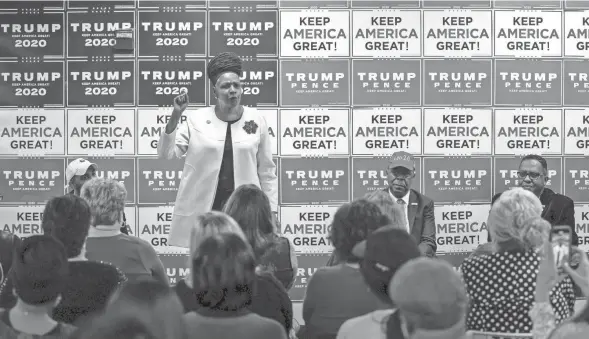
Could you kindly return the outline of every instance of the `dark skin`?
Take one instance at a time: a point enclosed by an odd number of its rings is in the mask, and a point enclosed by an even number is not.
[[[90,166],[84,175],[79,176],[79,175],[74,176],[71,181],[70,184],[70,191],[72,187],[73,188],[74,194],[78,196],[80,195],[80,192],[81,188],[85,182],[95,177],[96,175],[96,169],[94,166]]]
[[[391,192],[395,198],[400,199],[405,196],[411,187],[412,182],[415,175],[415,171],[402,167],[396,167],[392,168],[387,168],[387,179],[389,184],[389,188]]]
[[[240,119],[243,113],[243,107],[240,102],[243,91],[238,74],[231,72],[225,72],[218,77],[213,88],[213,93],[217,102],[215,106],[215,113],[218,118],[223,121],[234,121]],[[169,134],[175,130],[181,116],[187,107],[189,102],[188,93],[183,93],[174,99],[174,109],[166,126],[166,133]],[[278,222],[277,212],[273,212],[274,221]]]
[[[540,162],[536,160],[531,159],[529,160],[524,160],[520,165],[518,173],[518,177],[520,178],[519,186],[524,189],[530,191],[539,197],[541,194],[549,179],[546,171]]]

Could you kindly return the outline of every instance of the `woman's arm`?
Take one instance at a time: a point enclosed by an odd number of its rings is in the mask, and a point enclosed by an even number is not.
[[[187,122],[179,123],[177,119],[170,118],[165,131],[160,136],[157,149],[158,158],[169,160],[184,157],[187,151],[190,139],[190,130]],[[174,129],[167,126],[175,126]],[[171,129],[170,133],[167,132]]]
[[[184,92],[175,98],[174,99],[173,104],[174,108],[165,127],[164,132],[160,134],[157,150],[158,158],[170,160],[176,158],[181,158],[185,156],[188,146],[190,138],[190,133],[187,123],[181,123],[181,118],[183,113],[188,106],[189,100],[188,94]]]
[[[547,338],[552,331],[556,327],[555,320],[555,315],[552,307],[549,301],[544,301],[540,302],[536,301],[533,306],[529,312],[529,315],[532,320],[533,326],[532,330],[532,334],[534,339],[543,339]]]
[[[278,212],[278,179],[276,173],[276,166],[273,160],[271,142],[267,124],[265,117],[261,116],[260,137],[260,142],[257,154],[257,170],[261,188],[268,197],[270,202],[271,208],[273,212]]]

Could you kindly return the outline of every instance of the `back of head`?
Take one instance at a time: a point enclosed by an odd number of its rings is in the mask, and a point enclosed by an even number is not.
[[[40,305],[55,301],[63,291],[68,274],[68,264],[65,250],[62,244],[56,239],[48,235],[34,235],[24,239],[16,251],[13,262],[12,269],[12,276],[16,293],[21,300],[26,303],[32,305]]]
[[[257,257],[261,256],[267,248],[274,233],[275,226],[273,222],[272,213],[269,200],[266,194],[259,187],[251,185],[243,185],[237,188],[232,194],[225,205],[223,211],[234,219],[242,229],[254,251]]]
[[[534,241],[536,236],[533,228],[526,227],[527,223],[533,218],[540,217],[543,209],[539,198],[532,193],[521,188],[514,188],[503,193],[492,206],[488,218],[488,225],[492,239],[501,247],[501,243],[517,243],[522,249],[527,250],[532,248],[536,245]]]
[[[357,199],[338,208],[333,218],[330,238],[340,261],[357,262],[361,260],[352,254],[352,250],[355,245],[364,240],[371,233],[380,227],[388,225],[390,221],[377,205],[364,199]]]
[[[64,245],[68,259],[80,255],[89,231],[91,220],[91,211],[89,205],[80,197],[73,195],[65,195],[50,199],[45,206],[42,218],[42,227],[44,234],[52,236],[56,238]]]
[[[422,331],[440,331],[455,330],[463,333],[465,329],[464,324],[468,301],[465,287],[460,277],[450,264],[442,260],[421,257],[408,262],[399,269],[393,278],[389,287],[391,297],[397,306],[409,332]]]
[[[81,189],[80,195],[90,206],[92,213],[92,225],[105,225],[109,226],[114,225],[118,222],[122,222],[123,218],[125,203],[127,192],[123,184],[117,180],[101,178],[96,177],[91,179],[84,184]]]
[[[130,319],[146,326],[145,330],[156,338],[170,338],[182,336],[184,330],[182,320],[182,315],[184,311],[182,304],[174,290],[160,282],[153,279],[125,283],[112,297],[104,314],[120,314],[121,317],[130,316]],[[144,331],[138,327],[132,331]]]
[[[365,199],[376,204],[380,208],[383,213],[389,217],[390,221],[389,223],[392,227],[400,229],[406,229],[406,219],[403,207],[394,200],[393,199],[388,191],[384,191],[379,189],[369,193],[365,195]]]
[[[382,301],[387,304],[391,303],[388,286],[390,282],[400,267],[410,260],[421,256],[421,253],[414,239],[404,230],[396,229],[392,227],[383,227],[370,234],[365,242],[359,244],[354,250],[355,255],[363,258],[360,264],[360,269],[364,279],[372,292]]]
[[[147,323],[143,320],[135,313],[123,310],[119,310],[115,312],[107,312],[87,322],[83,325],[74,333],[70,339],[167,339],[168,337],[159,336],[154,329],[153,324]],[[175,337],[179,339],[183,339],[183,337]]]
[[[255,259],[250,245],[241,236],[226,233],[214,235],[204,239],[193,255],[192,273],[193,277],[192,285],[200,305],[213,310],[232,311],[241,309],[251,304],[255,281],[256,269]]]
[[[235,234],[244,239],[246,239],[245,235],[237,222],[230,216],[222,212],[214,211],[210,211],[197,216],[195,224],[191,230],[190,241],[190,253],[193,254],[199,247],[202,241],[210,236],[227,233]]]

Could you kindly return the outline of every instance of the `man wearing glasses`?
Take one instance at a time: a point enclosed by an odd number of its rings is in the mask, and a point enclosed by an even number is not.
[[[550,189],[545,187],[546,184],[549,179],[548,174],[547,163],[545,159],[538,155],[528,155],[523,157],[518,170],[519,186],[533,193],[538,196],[544,208],[542,212],[541,217],[551,223],[552,226],[559,225],[569,225],[572,229],[572,245],[578,246],[578,237],[575,228],[574,203],[569,197],[556,193]],[[492,199],[492,205],[501,194],[502,193],[498,193]]]
[[[410,153],[402,152],[395,152],[392,156],[387,169],[387,178],[389,187],[384,190],[389,192],[393,200],[402,206],[405,212],[406,222],[406,230],[416,241],[422,254],[429,257],[435,257],[437,245],[436,244],[436,237],[434,207],[434,202],[429,198],[410,188],[415,175],[415,159]]]

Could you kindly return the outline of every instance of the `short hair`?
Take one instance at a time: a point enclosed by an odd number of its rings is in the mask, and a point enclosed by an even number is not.
[[[44,234],[51,235],[60,241],[65,246],[67,257],[70,258],[80,255],[88,235],[92,214],[89,205],[81,198],[77,196],[68,194],[50,199],[46,204],[44,210],[41,224]]]
[[[352,254],[352,250],[356,244],[366,239],[371,232],[381,227],[389,224],[390,220],[381,210],[377,205],[364,199],[358,199],[340,206],[334,215],[329,238],[333,245],[337,256],[341,262],[347,261],[350,262],[359,262],[361,258],[358,258]]]
[[[131,314],[142,327],[137,327],[136,331],[150,333],[156,338],[182,338],[185,332],[182,322],[182,315],[184,311],[182,303],[173,289],[157,280],[153,279],[147,279],[138,281],[126,283],[113,294],[109,300],[105,313],[110,313],[114,311],[122,316]],[[122,314],[117,312],[122,310]]]
[[[92,213],[92,225],[104,225],[111,226],[122,220],[127,192],[123,184],[118,181],[110,179],[94,177],[88,181],[82,186],[80,196],[89,203]]]
[[[275,244],[276,240],[274,231],[275,229],[269,200],[267,196],[261,189],[254,185],[249,184],[240,186],[232,193],[223,210],[228,215],[232,217],[239,225],[243,231],[253,250],[256,258],[261,258],[268,249]]]
[[[537,247],[536,238],[537,229],[529,225],[530,220],[541,216],[543,208],[541,203],[538,197],[532,193],[519,187],[515,187],[503,193],[492,206],[488,218],[488,225],[492,240],[498,245],[509,241],[517,243],[522,249],[527,250]]]
[[[78,327],[76,331],[71,335],[70,339],[103,339],[107,338],[112,339],[159,339],[152,330],[153,326],[143,321],[133,313],[127,310],[115,313],[105,313],[93,318],[92,322],[88,321]]]
[[[254,255],[250,245],[241,237],[235,234],[225,234],[212,235],[203,241],[193,257],[193,289],[197,297],[198,303],[203,307],[214,310],[233,311],[245,308],[251,304],[255,288],[256,266]]]
[[[395,228],[406,230],[406,226],[407,222],[404,210],[402,206],[393,199],[388,191],[379,190],[374,191],[369,193],[364,196],[366,200],[374,203],[378,206],[385,215],[389,217],[390,221],[390,225]]]
[[[68,264],[65,248],[58,240],[51,236],[47,235],[34,235],[24,239],[15,254],[12,267],[11,276],[18,298],[24,302],[31,305],[41,305],[50,302],[55,301],[64,290],[67,277],[69,273]]]
[[[533,154],[532,154],[524,156],[521,160],[520,163],[520,164],[527,160],[534,160],[539,162],[544,170],[545,174],[547,174],[548,170],[547,161],[542,156]]]

